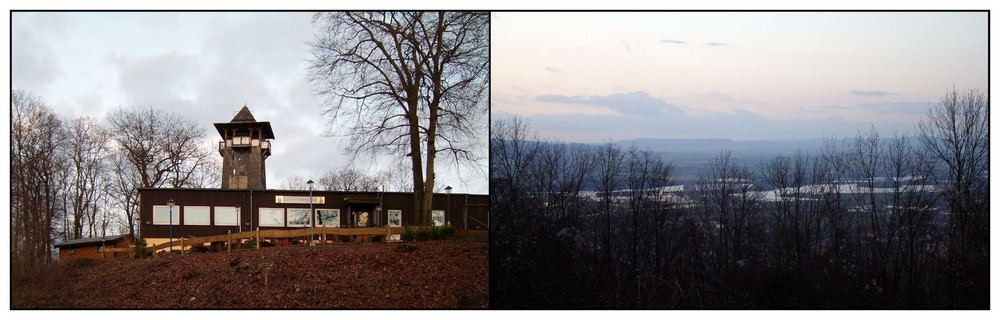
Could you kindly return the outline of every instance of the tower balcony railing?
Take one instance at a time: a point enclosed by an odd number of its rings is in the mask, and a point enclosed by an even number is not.
[[[219,150],[229,147],[245,147],[258,146],[262,149],[269,150],[270,148],[270,142],[266,140],[252,139],[249,137],[235,137],[233,138],[219,141]]]

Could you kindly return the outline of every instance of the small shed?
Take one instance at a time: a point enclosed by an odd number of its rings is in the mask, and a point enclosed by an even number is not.
[[[126,248],[135,243],[135,238],[127,234],[125,235],[117,235],[102,237],[75,239],[55,244],[54,247],[59,249],[59,260],[64,261],[87,258],[92,259],[112,257],[128,256],[128,252],[114,252],[102,253],[98,250],[103,247],[110,248]]]

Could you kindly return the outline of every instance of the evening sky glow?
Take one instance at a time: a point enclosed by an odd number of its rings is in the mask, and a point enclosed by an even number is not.
[[[915,125],[948,89],[988,88],[988,17],[986,12],[585,12],[527,13],[501,12],[492,15],[492,116],[495,120],[517,115],[529,119],[540,136],[568,141],[590,142],[638,138],[728,138],[740,140],[783,138],[847,137],[873,125],[887,134],[912,132]]]

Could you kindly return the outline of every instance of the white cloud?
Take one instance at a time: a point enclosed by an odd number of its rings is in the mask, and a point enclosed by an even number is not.
[[[637,91],[628,93],[617,93],[604,96],[593,96],[587,97],[555,95],[539,95],[535,99],[542,102],[600,106],[611,108],[620,114],[658,117],[663,115],[676,114],[681,111],[678,107],[662,100],[649,96],[646,92]]]
[[[314,38],[310,12],[139,12],[83,12],[61,13],[12,14],[12,87],[29,91],[50,101],[57,112],[70,115],[87,115],[101,120],[110,109],[152,106],[193,118],[204,127],[210,141],[218,138],[212,123],[229,121],[245,103],[258,121],[270,121],[276,137],[273,153],[268,160],[268,185],[273,188],[278,187],[286,177],[316,175],[331,168],[351,165],[341,151],[341,139],[322,135],[329,126],[322,113],[321,100],[313,94],[306,79],[309,54],[307,42]],[[357,166],[363,167],[375,163],[374,170],[395,165],[395,159],[363,160]],[[486,173],[478,173],[473,180],[483,181],[464,191],[487,193]],[[454,172],[440,172],[439,179],[456,180]]]
[[[38,15],[27,13],[12,13],[11,18],[11,62],[17,62],[11,64],[11,85],[15,88],[34,88],[43,89],[58,77],[65,73],[53,47],[48,41],[58,41],[64,29],[62,26],[67,24],[66,20],[54,17],[50,18],[46,15]]]
[[[608,139],[617,140],[643,138],[722,138],[738,140],[777,139],[790,139],[852,136],[859,130],[874,124],[879,128],[888,132],[911,132],[915,121],[851,120],[835,117],[813,120],[796,119],[786,120],[770,119],[743,107],[734,107],[722,112],[704,112],[696,114],[688,113],[685,109],[639,92],[590,97],[546,95],[537,97],[541,102],[606,106],[625,111],[614,115],[605,115],[574,113],[568,114],[541,114],[525,116],[542,137],[558,139],[570,142],[598,142]],[[915,104],[875,104],[852,107],[829,106],[815,109],[832,111],[859,110],[879,113],[894,112],[912,112]],[[493,120],[511,117],[509,113],[493,111]],[[709,96],[725,95],[717,92],[710,92]],[[657,112],[661,110],[670,110],[670,112]]]

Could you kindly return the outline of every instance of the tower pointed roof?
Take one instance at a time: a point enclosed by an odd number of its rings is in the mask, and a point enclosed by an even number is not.
[[[234,123],[237,122],[256,122],[256,121],[252,114],[246,105],[242,106],[244,107],[236,114],[236,116],[230,121]]]
[[[234,135],[243,136],[248,135],[258,137],[262,139],[274,139],[274,135],[269,122],[260,122],[256,120],[246,105],[244,105],[231,121],[227,123],[215,123],[214,125],[221,136],[226,139],[228,131],[230,136]]]

